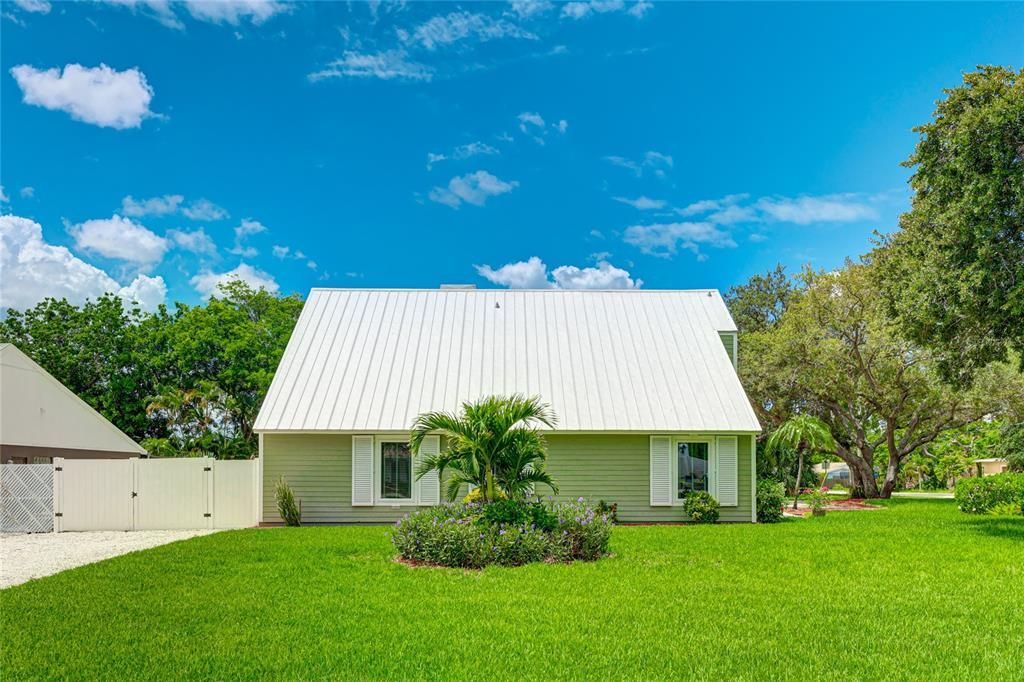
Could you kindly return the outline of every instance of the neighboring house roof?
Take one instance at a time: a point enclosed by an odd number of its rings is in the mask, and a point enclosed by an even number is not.
[[[712,290],[668,291],[312,289],[254,426],[257,431],[405,431],[420,412],[457,409],[462,402],[496,394],[536,395],[553,406],[560,431],[760,431],[760,427],[718,333],[736,328],[719,293]]]
[[[52,376],[14,345],[7,343],[0,345],[0,445],[14,445],[144,454],[144,449]]]

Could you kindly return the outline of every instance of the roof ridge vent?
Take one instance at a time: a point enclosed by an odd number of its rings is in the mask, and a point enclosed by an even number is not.
[[[439,285],[441,290],[475,290],[477,285],[473,284],[443,284]]]

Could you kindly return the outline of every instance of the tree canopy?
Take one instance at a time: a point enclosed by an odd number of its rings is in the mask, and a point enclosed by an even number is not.
[[[1024,72],[996,66],[985,66],[964,75],[960,86],[946,90],[946,98],[938,102],[931,121],[915,129],[921,136],[915,150],[904,165],[914,168],[910,183],[914,191],[911,210],[900,217],[900,231],[887,237],[875,254],[890,305],[909,338],[935,352],[943,376],[960,383],[970,383],[974,371],[991,361],[1004,359],[1008,345],[1024,354]]]

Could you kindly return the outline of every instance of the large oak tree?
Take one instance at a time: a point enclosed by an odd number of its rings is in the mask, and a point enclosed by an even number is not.
[[[870,265],[847,263],[843,269],[828,273],[804,272],[805,289],[788,306],[780,321],[764,331],[746,335],[741,371],[747,390],[770,424],[776,408],[816,415],[828,424],[836,444],[836,455],[849,465],[857,493],[869,497],[888,497],[896,484],[900,461],[944,432],[990,415],[1005,412],[1024,391],[1021,375],[1006,363],[991,364],[978,372],[974,387],[959,390],[942,381],[936,366],[936,355],[905,339],[889,316]],[[882,473],[876,481],[875,469]]]

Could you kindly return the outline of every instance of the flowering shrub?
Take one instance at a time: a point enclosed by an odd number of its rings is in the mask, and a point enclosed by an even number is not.
[[[575,502],[554,505],[550,508],[537,502],[515,502],[506,500],[488,504],[447,504],[411,513],[396,523],[390,536],[401,559],[448,567],[481,568],[488,565],[516,566],[541,561],[595,560],[607,554],[612,524],[607,515],[596,512],[581,498]]]
[[[698,491],[688,494],[684,502],[683,508],[685,512],[694,522],[701,523],[715,523],[719,518],[719,503],[713,496],[704,491]]]
[[[808,504],[813,513],[818,514],[824,513],[826,508],[830,504],[830,499],[827,486],[817,489],[813,489],[808,496]]]

